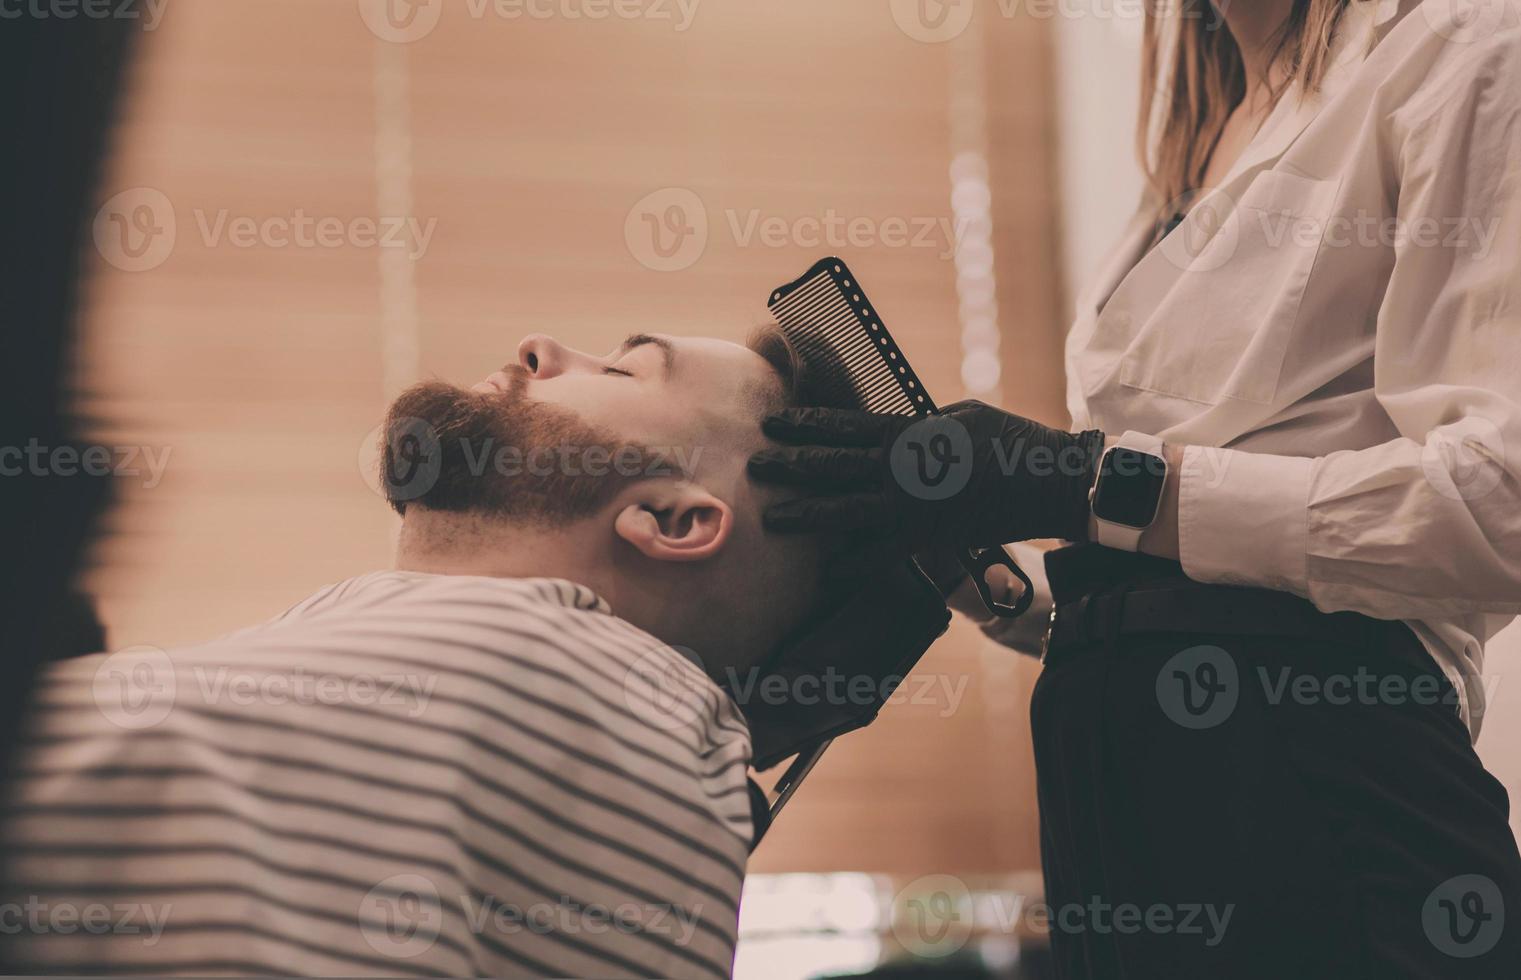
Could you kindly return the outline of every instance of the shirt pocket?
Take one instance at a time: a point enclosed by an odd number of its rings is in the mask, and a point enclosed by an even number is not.
[[[1340,179],[1317,180],[1275,170],[1259,173],[1236,202],[1220,192],[1202,201],[1182,224],[1156,246],[1149,258],[1181,271],[1136,332],[1121,358],[1119,380],[1122,385],[1210,404],[1231,400],[1264,403],[1274,401],[1286,352],[1296,329],[1301,300],[1319,255],[1335,202]]]

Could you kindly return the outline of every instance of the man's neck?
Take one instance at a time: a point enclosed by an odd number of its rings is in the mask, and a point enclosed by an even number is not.
[[[683,591],[657,569],[638,566],[639,556],[620,554],[605,534],[599,535],[594,521],[549,528],[528,523],[504,521],[463,514],[412,507],[404,519],[397,550],[397,570],[501,578],[556,578],[574,582],[592,590],[609,604],[615,614],[670,644],[690,644],[690,609],[670,597]]]
[[[562,578],[586,586],[612,602],[616,591],[593,551],[591,543],[572,529],[545,529],[482,519],[475,516],[412,508],[404,519],[396,556],[397,569],[445,575],[464,575],[505,578]]]
[[[404,519],[396,557],[396,569],[436,574],[513,578],[561,578],[589,588],[607,602],[618,617],[697,659],[712,676],[727,666],[744,666],[760,660],[777,640],[775,614],[745,603],[737,589],[727,588],[713,570],[688,563],[650,563],[631,548],[621,548],[593,521],[550,529],[412,507]]]

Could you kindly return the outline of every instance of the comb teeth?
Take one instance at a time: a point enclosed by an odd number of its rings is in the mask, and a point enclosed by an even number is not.
[[[886,328],[882,325],[859,283],[840,259],[830,257],[815,264],[803,277],[774,291],[768,305],[777,322],[799,352],[814,383],[845,401],[853,402],[870,411],[907,415],[935,414],[937,408]]]

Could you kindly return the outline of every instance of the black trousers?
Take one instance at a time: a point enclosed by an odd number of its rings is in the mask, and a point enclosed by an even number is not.
[[[1521,978],[1521,857],[1508,822],[1508,796],[1474,753],[1449,684],[1407,627],[1367,620],[1369,630],[1327,630],[1325,635],[1274,636],[1260,624],[1238,632],[1123,632],[1098,623],[1083,636],[1051,647],[1032,702],[1046,890],[1055,973],[1062,978],[1345,980],[1400,978]],[[1059,608],[1076,598],[1160,586],[1185,591],[1184,605],[1218,603],[1220,589],[1187,582],[1176,564],[1088,548],[1051,554],[1047,567]],[[1236,608],[1249,590],[1231,589]]]

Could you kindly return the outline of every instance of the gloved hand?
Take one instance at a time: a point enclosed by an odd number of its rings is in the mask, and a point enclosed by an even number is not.
[[[1093,484],[1103,444],[1102,432],[1066,433],[975,401],[962,401],[926,418],[827,408],[786,409],[763,422],[764,434],[788,446],[763,450],[750,458],[749,473],[758,480],[804,488],[807,496],[769,506],[763,518],[766,528],[779,532],[868,530],[894,538],[911,550],[949,543],[981,547],[1034,538],[1086,539],[1089,513],[1088,491]]]

